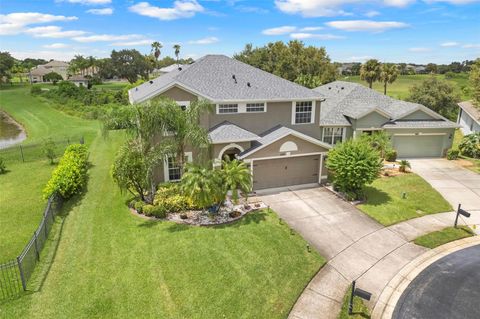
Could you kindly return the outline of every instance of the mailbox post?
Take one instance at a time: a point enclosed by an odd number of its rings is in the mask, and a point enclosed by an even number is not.
[[[353,313],[353,306],[354,296],[357,296],[365,300],[369,301],[371,298],[371,296],[372,294],[362,289],[358,288],[356,288],[356,281],[353,281],[352,284],[352,289],[348,311],[349,315],[352,315]]]
[[[454,224],[454,228],[457,228],[458,221],[459,215],[461,215],[467,217],[467,218],[470,217],[471,214],[468,212],[462,209],[461,208],[461,204],[459,204],[458,207]]]

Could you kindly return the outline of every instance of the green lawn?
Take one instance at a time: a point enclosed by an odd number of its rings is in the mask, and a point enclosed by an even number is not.
[[[405,99],[409,94],[409,88],[416,84],[420,83],[431,75],[425,74],[421,74],[417,75],[400,75],[395,82],[387,87],[387,94],[394,98],[401,99]],[[446,80],[450,83],[456,88],[457,92],[461,95],[463,100],[466,100],[470,98],[470,96],[462,91],[462,87],[468,87],[469,85],[468,74],[464,73],[457,74],[454,78]],[[362,80],[361,80],[359,76],[349,76],[347,77],[340,77],[341,80],[359,83],[368,86],[368,83]],[[383,84],[379,82],[375,82],[372,88],[382,93],[383,93]],[[445,75],[434,75],[441,79],[445,79]]]
[[[98,85],[94,85],[94,88],[101,89],[120,90],[121,90],[130,84],[127,82],[123,82],[118,81],[120,82],[106,82]]]
[[[342,306],[341,311],[337,319],[370,319],[370,311],[361,298],[357,296],[354,296],[353,309],[353,314],[351,315],[348,314],[348,311],[352,287],[350,286],[346,293],[344,297]]]
[[[434,189],[424,180],[419,176],[413,173],[393,177],[379,178],[370,185],[365,188],[366,202],[357,206],[359,209],[385,226],[391,225],[406,220],[429,214],[452,211],[450,204]],[[406,198],[402,198],[402,192],[406,192]]]
[[[41,192],[49,178],[54,166],[49,165],[45,159],[21,163],[18,156],[18,160],[8,159],[7,164],[8,173],[0,176],[0,262],[14,258],[19,254],[37,227],[42,215],[46,201],[43,200]],[[24,144],[35,143],[41,143],[45,137],[60,138],[84,135],[87,141],[90,142],[98,130],[98,123],[69,116],[58,111],[30,95],[28,87],[17,86],[0,89],[0,108],[8,113],[26,127],[28,137]]]
[[[468,227],[464,226],[458,227],[459,228],[449,227],[442,229],[444,230],[432,232],[417,238],[414,241],[415,244],[429,248],[434,248],[453,241],[464,238],[473,236],[473,232]]]
[[[99,136],[90,147],[92,166],[86,194],[72,203],[61,232],[56,231],[60,238],[54,261],[39,267],[33,283],[39,282],[41,286],[33,285],[29,288],[35,292],[0,306],[7,318],[163,318],[285,318],[301,292],[325,261],[317,252],[307,252],[305,241],[299,235],[292,235],[288,227],[273,213],[264,211],[252,214],[234,224],[216,227],[195,227],[175,224],[170,222],[154,222],[145,220],[130,214],[125,204],[127,198],[114,184],[109,172],[116,151],[125,137],[122,132],[112,132],[106,142]],[[47,272],[45,268],[49,270],[44,282],[38,276]]]

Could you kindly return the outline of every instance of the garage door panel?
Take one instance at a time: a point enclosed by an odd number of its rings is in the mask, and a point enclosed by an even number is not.
[[[313,183],[318,182],[319,166],[319,155],[311,156],[265,160],[254,160],[253,171],[253,186],[254,190],[261,189]]]
[[[398,157],[402,158],[415,157],[442,157],[443,143],[444,135],[410,135],[408,136],[394,136],[394,141],[393,146],[397,151]]]

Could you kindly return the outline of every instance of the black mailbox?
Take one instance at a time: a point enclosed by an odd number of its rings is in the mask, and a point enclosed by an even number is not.
[[[356,288],[354,294],[359,297],[368,301],[372,298],[371,297],[372,294],[366,291],[359,288]]]

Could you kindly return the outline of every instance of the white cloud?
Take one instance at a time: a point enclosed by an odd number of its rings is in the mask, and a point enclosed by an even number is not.
[[[456,5],[459,5],[472,3],[479,2],[479,0],[425,0],[425,2],[430,3],[437,3],[441,2],[444,3],[448,3]]]
[[[47,61],[52,59],[56,60],[65,61],[70,61],[76,54],[80,54],[80,52],[74,52],[70,50],[64,51],[39,50],[31,51],[19,51],[9,50],[10,54],[17,59],[21,59],[22,60],[28,58],[38,58],[47,60]]]
[[[468,48],[466,49],[471,48],[480,48],[480,44],[466,44],[461,47],[463,48]]]
[[[24,27],[29,25],[61,21],[68,21],[77,20],[78,18],[74,16],[70,16],[56,15],[46,14],[35,12],[17,12],[4,15],[0,13],[0,35],[13,35],[21,33],[24,31]]]
[[[450,42],[445,42],[440,44],[440,46],[445,47],[455,47],[460,45],[461,44],[457,42],[453,42],[454,41]]]
[[[142,35],[134,34],[121,35],[99,34],[101,35],[96,35],[82,36],[74,37],[73,40],[84,43],[97,42],[118,41],[125,41],[142,39],[143,37]]]
[[[297,30],[297,27],[293,26],[280,26],[282,27],[278,27],[266,29],[262,31],[262,34],[267,35],[281,35],[293,32]]]
[[[51,49],[62,49],[70,47],[70,45],[63,43],[55,43],[51,44],[43,45],[44,48]]]
[[[400,8],[408,6],[410,4],[415,2],[415,0],[385,0],[383,1],[385,5],[390,6],[396,7],[400,7]]]
[[[325,28],[317,26],[315,27],[305,27],[300,29],[300,31],[305,32],[316,31],[324,29]]]
[[[24,33],[29,34],[35,37],[40,38],[58,38],[77,37],[86,34],[86,31],[77,30],[73,30],[63,31],[61,27],[57,26],[38,26],[40,27],[35,27],[24,30]]]
[[[197,40],[193,40],[188,42],[189,44],[193,44],[204,45],[211,44],[219,42],[219,39],[215,37],[208,37],[201,39]]]
[[[371,17],[369,18],[374,17],[380,15],[380,12],[372,10],[373,11],[369,11],[364,14],[367,17]]]
[[[338,8],[344,4],[360,2],[360,0],[275,0],[275,4],[278,9],[283,12],[290,14],[301,14],[302,16],[309,17],[331,16],[340,15],[345,15],[348,13]]]
[[[408,24],[402,22],[390,21],[383,21],[361,20],[347,20],[343,21],[335,21],[327,22],[326,25],[330,26],[330,27],[346,31],[359,31],[382,32],[390,29],[405,28],[409,26]]]
[[[188,18],[193,17],[196,13],[203,12],[205,9],[195,0],[178,0],[173,2],[173,7],[169,8],[165,8],[154,6],[146,2],[141,2],[129,7],[129,10],[140,15],[146,16],[163,20],[173,20],[181,18]]]
[[[133,41],[117,42],[110,44],[110,46],[141,46],[150,45],[155,41],[151,39],[144,39],[142,40]]]
[[[348,62],[361,62],[371,59],[373,59],[373,57],[368,55],[364,56],[353,56],[347,59]]]
[[[66,2],[73,3],[85,4],[90,5],[94,5],[109,4],[113,1],[110,0],[65,0]]]
[[[85,12],[90,13],[96,15],[109,15],[113,14],[113,8],[103,8],[99,9],[90,9]]]
[[[342,39],[345,37],[328,34],[322,34],[304,33],[291,33],[290,36],[292,38],[300,40],[306,39],[310,39],[329,40],[338,39]]]
[[[422,47],[413,47],[408,49],[410,52],[421,53],[430,52],[431,50],[430,48]]]

